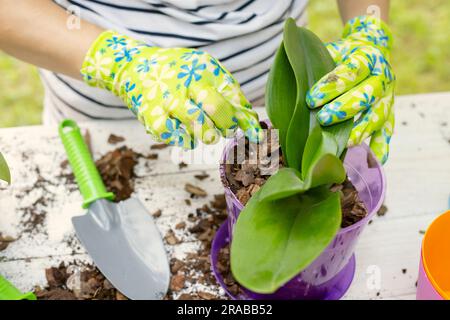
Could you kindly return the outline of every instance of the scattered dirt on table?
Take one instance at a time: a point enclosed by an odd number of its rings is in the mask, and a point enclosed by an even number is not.
[[[59,187],[62,183],[67,184],[67,189],[71,192],[74,186],[73,176],[65,175],[60,175],[54,180],[49,180],[43,177],[40,168],[35,165],[29,168],[30,173],[33,177],[31,181],[35,180],[32,184],[24,188],[18,189],[21,191],[14,195],[20,204],[16,211],[20,216],[21,222],[20,220],[21,233],[33,233],[44,232],[43,227],[47,213],[47,206],[52,203],[57,195],[55,192],[55,188]],[[26,157],[32,157],[34,154],[27,154]],[[33,197],[32,203],[28,200]],[[27,204],[21,204],[22,200]],[[25,180],[23,183],[27,183]]]
[[[192,284],[200,284],[209,287],[217,287],[218,285],[213,274],[210,262],[210,257],[211,243],[217,230],[227,217],[225,197],[223,194],[214,195],[213,201],[196,209],[195,212],[188,215],[187,220],[194,225],[186,230],[192,234],[202,242],[199,251],[188,253],[184,261],[174,258],[171,259],[170,266],[172,277],[169,291],[165,299],[169,300],[174,299],[174,295],[184,288],[187,283]],[[200,300],[223,299],[223,297],[206,291],[198,291],[200,292],[183,293],[176,298],[183,300]],[[181,221],[177,226],[185,228],[187,224]]]
[[[124,137],[112,134],[110,134],[107,141],[109,144],[113,144],[114,145],[121,142],[125,141],[125,139]]]
[[[133,176],[134,178],[134,168],[140,155],[129,148],[124,146],[107,153],[98,160],[96,161],[96,165],[105,184],[107,189],[115,194],[115,200],[116,202],[124,200],[130,197],[130,196],[134,190]]]
[[[207,192],[201,188],[192,184],[188,183],[186,183],[184,188],[185,190],[186,191],[191,194],[191,197],[205,197],[207,196]]]
[[[126,300],[126,297],[113,287],[109,281],[102,275],[98,269],[91,265],[89,265],[75,262],[67,265],[62,263],[57,267],[51,267],[45,270],[46,279],[48,284],[45,288],[35,287],[34,291],[38,299],[43,300]]]
[[[22,213],[22,217],[21,224],[23,228],[23,232],[33,232],[38,230],[43,224],[45,220],[46,216],[46,212],[44,209],[47,205],[47,201],[45,197],[41,196],[30,205],[21,209]]]
[[[4,250],[8,247],[10,243],[14,242],[16,239],[12,237],[7,235],[3,235],[1,231],[0,234],[0,252]]]
[[[419,230],[419,234],[423,235],[427,232],[425,230]]]
[[[244,205],[248,202],[252,195],[257,192],[270,176],[266,174],[266,167],[259,165],[259,161],[249,162],[249,144],[246,140],[246,159],[241,163],[225,164],[225,179],[224,184],[229,186],[240,202]],[[368,212],[358,193],[351,182],[347,178],[342,184],[332,186],[332,191],[341,191],[342,222],[340,227],[344,228],[358,222],[366,216]],[[273,150],[272,143],[272,139],[268,139],[267,150]],[[369,167],[377,164],[373,159],[368,158]],[[279,158],[279,167],[282,167],[282,155]],[[278,140],[273,140],[276,146],[278,146]],[[232,152],[237,153],[237,145]],[[269,151],[267,157],[270,156]]]

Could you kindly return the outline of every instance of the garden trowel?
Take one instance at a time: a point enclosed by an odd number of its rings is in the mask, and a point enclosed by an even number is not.
[[[17,288],[4,278],[0,275],[0,300],[36,300],[36,296],[31,292],[23,293],[17,289]]]
[[[72,220],[77,236],[92,258],[96,265],[113,286],[130,299],[159,299],[163,298],[167,290],[169,282],[169,265],[161,236],[151,216],[138,199],[133,198],[117,203],[112,202],[114,194],[107,191],[93,161],[88,148],[81,135],[79,127],[73,120],[66,119],[59,125],[59,134],[61,138],[81,193],[84,199],[83,208],[89,209],[86,215],[73,217]]]

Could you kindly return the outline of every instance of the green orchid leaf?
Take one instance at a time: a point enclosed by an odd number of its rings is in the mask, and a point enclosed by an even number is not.
[[[303,180],[307,176],[310,169],[323,155],[328,154],[336,155],[338,147],[335,139],[333,135],[327,132],[322,130],[320,126],[316,126],[311,132],[307,140],[304,151],[303,155],[301,172]]]
[[[320,39],[307,29],[297,27],[294,19],[287,19],[284,29],[284,35],[283,39],[287,57],[294,72],[296,80],[297,88],[296,106],[289,126],[286,139],[287,161],[290,167],[301,168],[302,158],[308,135],[314,127],[318,125],[317,120],[311,116],[311,112],[307,105],[305,97],[310,87],[324,75],[334,69],[335,65],[328,51]]]
[[[339,158],[343,154],[347,147],[348,142],[353,126],[353,118],[352,118],[342,122],[332,125],[333,126],[322,127],[322,130],[332,135],[336,139],[338,149],[336,154]],[[311,114],[316,120],[316,115],[319,110],[311,110]]]
[[[296,26],[295,20],[289,18],[285,24],[283,40],[278,50],[270,72],[266,88],[266,107],[268,115],[274,127],[279,130],[280,142],[285,161],[285,165],[293,168],[300,169],[304,149],[308,135],[314,127],[319,125],[316,118],[317,110],[311,110],[307,107],[305,97],[310,87],[324,75],[333,69],[335,65],[328,51],[319,38],[307,29]],[[338,124],[323,128],[323,130],[334,135],[338,144],[338,155],[340,155],[346,147],[353,124],[353,118]]]
[[[11,181],[11,177],[9,168],[5,159],[2,154],[1,152],[0,155],[0,180],[7,181],[5,182],[10,183]]]
[[[274,128],[278,129],[279,133],[279,142],[281,146],[283,154],[286,154],[285,145],[286,147],[286,136],[291,117],[294,111],[296,98],[296,86],[294,74],[287,58],[284,47],[283,42],[282,42],[275,56],[275,58],[269,74],[266,86],[266,110],[269,118]]]
[[[314,161],[304,180],[302,179],[299,171],[291,168],[281,168],[278,172],[271,176],[261,188],[259,195],[259,201],[272,201],[287,198],[293,195],[303,193],[313,188],[324,185],[329,185],[335,183],[341,183],[345,180],[346,174],[345,169],[340,159],[331,153],[321,154],[320,158]]]
[[[295,169],[291,168],[280,168],[275,174],[270,177],[262,187],[259,196],[259,201],[271,201],[289,197],[290,196],[306,191],[309,187],[300,179],[300,172]]]
[[[346,176],[346,172],[341,160],[334,155],[329,153],[321,156],[321,158],[316,161],[309,172],[305,180],[305,185],[310,189],[315,188],[319,186],[325,186],[336,183],[341,183],[345,180]]]
[[[259,191],[252,197],[239,216],[234,230],[231,248],[231,268],[234,276],[240,284],[253,291],[260,293],[272,293],[309,265],[326,248],[340,228],[341,218],[340,197],[339,193],[331,193],[328,188],[316,188],[305,193],[274,201],[259,201]]]

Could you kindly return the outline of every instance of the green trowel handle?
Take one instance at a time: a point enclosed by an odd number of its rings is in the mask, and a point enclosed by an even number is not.
[[[67,154],[69,162],[71,166],[81,193],[84,199],[83,208],[87,208],[93,201],[104,198],[110,200],[114,200],[114,194],[107,191],[99,173],[93,161],[87,146],[81,135],[80,130],[75,121],[66,119],[60,123],[59,130],[59,134],[61,138]]]
[[[35,295],[31,292],[26,293],[22,293],[4,278],[0,275],[0,300],[36,300],[36,299]]]

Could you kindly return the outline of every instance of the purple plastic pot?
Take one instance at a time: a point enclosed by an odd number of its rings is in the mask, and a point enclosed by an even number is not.
[[[417,291],[416,296],[417,300],[450,300],[450,235],[448,231],[450,230],[450,209],[439,216],[431,223],[426,232],[422,241],[419,269],[419,275],[417,285]]]
[[[363,144],[349,149],[345,158],[344,164],[349,178],[357,190],[369,213],[364,219],[348,227],[341,229],[327,248],[304,270],[272,294],[258,294],[242,287],[243,295],[235,296],[228,291],[221,275],[217,269],[218,256],[220,249],[226,246],[230,241],[234,225],[243,207],[229,187],[225,186],[225,192],[228,214],[228,219],[217,232],[212,245],[211,258],[213,270],[217,280],[231,298],[236,299],[313,299],[336,300],[343,296],[352,282],[355,270],[354,248],[361,232],[383,203],[386,187],[386,182],[383,169],[367,145]],[[221,161],[220,172],[222,181],[226,181],[225,172],[225,163],[237,142],[238,137],[226,145]],[[371,159],[371,167],[368,163],[369,158]]]
[[[416,300],[444,300],[441,294],[438,293],[431,282],[427,274],[423,265],[423,256],[422,253],[420,257],[419,268],[419,274],[417,283]]]

